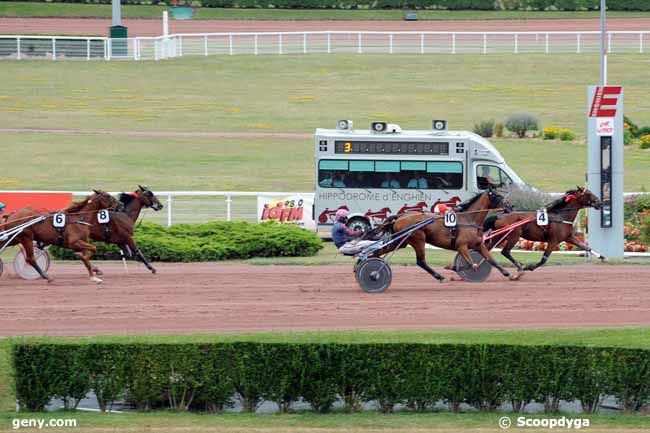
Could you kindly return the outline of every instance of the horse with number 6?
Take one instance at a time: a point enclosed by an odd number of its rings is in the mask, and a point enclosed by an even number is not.
[[[470,253],[470,249],[479,252],[483,258],[500,271],[504,276],[514,280],[518,279],[522,273],[512,275],[502,267],[492,258],[488,249],[483,241],[483,224],[487,215],[490,211],[500,209],[506,212],[512,211],[512,206],[506,198],[492,189],[487,190],[460,204],[455,209],[455,227],[449,227],[449,220],[445,225],[445,218],[441,217],[414,232],[406,238],[404,244],[391,246],[379,251],[376,255],[381,255],[396,248],[410,245],[416,252],[416,263],[440,282],[446,282],[445,278],[428,265],[425,258],[425,245],[427,244],[450,250],[456,250],[474,270],[478,269],[479,264],[473,263]],[[385,227],[394,234],[436,215],[428,212],[417,212],[402,215],[391,221]]]
[[[163,205],[151,190],[138,184],[138,189],[130,193],[123,193],[118,196],[121,205],[119,210],[104,210],[99,212],[97,218],[92,224],[90,235],[93,240],[117,245],[126,257],[134,257],[140,260],[152,273],[156,273],[156,269],[152,266],[138,247],[133,238],[135,224],[138,219],[143,208],[150,208],[156,211],[163,209]],[[95,266],[93,271],[98,275],[102,275],[101,271]]]
[[[94,193],[83,200],[76,202],[59,212],[50,214],[28,207],[19,210],[6,217],[4,227],[8,229],[18,226],[25,221],[47,215],[46,219],[24,229],[13,241],[12,245],[21,244],[25,252],[25,260],[38,272],[41,277],[49,282],[54,281],[39,267],[34,254],[34,241],[43,246],[55,245],[75,251],[76,255],[82,260],[88,271],[91,281],[101,284],[102,280],[95,276],[90,260],[96,251],[96,247],[88,242],[92,224],[97,218],[97,213],[104,209],[115,209],[119,206],[119,202],[109,194],[103,191],[93,190]]]
[[[574,221],[581,209],[591,207],[599,210],[602,202],[587,188],[577,186],[577,188],[566,191],[564,195],[546,207],[548,218],[545,225],[538,224],[535,212],[525,212],[517,211],[507,214],[500,215],[493,219],[486,220],[485,229],[500,229],[527,220],[529,221],[510,231],[503,237],[497,236],[487,241],[489,248],[503,244],[501,253],[513,263],[519,271],[524,270],[532,271],[545,264],[554,249],[562,242],[568,242],[586,251],[595,253],[604,262],[605,257],[594,251],[587,245],[576,239],[574,231]],[[541,259],[538,263],[525,266],[514,258],[511,254],[511,250],[522,237],[527,240],[548,243]]]

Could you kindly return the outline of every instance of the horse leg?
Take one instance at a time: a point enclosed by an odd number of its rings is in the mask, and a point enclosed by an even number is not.
[[[416,261],[417,265],[426,271],[435,278],[441,283],[446,282],[446,278],[438,273],[427,264],[425,258],[425,243],[423,239],[421,242],[413,242],[409,238],[409,243],[414,249],[416,253]]]
[[[127,248],[135,254],[136,259],[139,259],[154,275],[157,271],[150,263],[135,243],[132,237],[129,237],[127,241]]]
[[[552,252],[558,244],[557,242],[549,242],[545,250],[541,259],[537,264],[533,264],[525,266],[524,270],[531,271],[533,271],[539,267],[544,265],[545,264],[552,253]]]
[[[504,268],[497,263],[491,255],[487,247],[483,242],[480,246],[478,251],[485,260],[487,260],[489,264],[499,270],[505,277],[509,277],[512,280],[518,280],[521,275],[521,271],[518,270],[518,272],[516,275],[512,275]]]
[[[593,250],[592,249],[592,248],[585,244],[579,241],[572,235],[565,241],[574,245],[583,250],[593,254],[597,255],[600,260],[604,262],[606,259],[606,257],[599,253]]]
[[[34,268],[42,278],[46,280],[50,283],[53,281],[40,267],[37,262],[35,258],[34,251],[34,246],[32,237],[31,237],[21,239],[21,244],[24,250],[26,262]]]
[[[77,240],[68,247],[76,251],[75,253],[82,261],[86,267],[89,274],[90,280],[94,282],[99,284],[103,282],[100,278],[95,275],[92,264],[91,264],[90,260],[96,251],[96,247],[93,245],[83,240]]]
[[[501,254],[505,257],[512,263],[516,266],[518,271],[523,271],[524,265],[513,257],[511,254],[512,249],[516,244],[520,236],[508,236],[506,243],[501,250]]]

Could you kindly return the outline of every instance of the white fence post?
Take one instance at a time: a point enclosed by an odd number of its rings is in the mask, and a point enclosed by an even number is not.
[[[357,49],[358,54],[361,54],[362,52],[362,37],[360,31],[358,34],[358,51]]]
[[[576,39],[577,47],[577,51],[576,51],[579,55],[581,52],[581,35],[579,32],[577,35],[577,41]]]
[[[17,42],[17,60],[21,60],[21,40],[19,36],[16,40]]]
[[[232,55],[233,55],[233,35],[231,34],[229,34],[229,54]]]
[[[278,42],[279,50],[279,54],[282,55],[283,53],[283,40],[282,35],[280,32]]]
[[[87,45],[86,54],[86,59],[89,60],[90,60],[90,39],[87,39],[86,41]]]
[[[303,36],[303,54],[306,54],[307,52],[307,33],[304,33]]]
[[[106,41],[106,47],[105,56],[106,60],[110,60],[111,59],[111,55],[112,47],[111,48],[112,42],[110,38],[107,38]]]
[[[208,36],[206,35],[204,35],[204,56],[208,56]]]
[[[169,228],[172,224],[172,202],[173,202],[171,193],[170,195],[169,193],[167,196],[167,225]]]
[[[483,35],[483,54],[487,54],[487,35],[485,32]]]
[[[182,57],[183,56],[182,47],[182,35],[179,35],[178,42],[178,48],[177,53],[178,57]]]
[[[227,221],[231,221],[231,210],[232,196],[229,194],[227,194],[226,197],[226,217]]]
[[[643,41],[643,33],[640,33],[639,36],[639,53],[643,54],[642,53],[644,52]]]
[[[393,54],[393,35],[392,32],[389,36],[389,54]]]
[[[52,60],[56,60],[56,38],[53,37],[52,40]]]
[[[328,32],[327,35],[327,53],[330,54],[331,52],[331,33]]]
[[[607,52],[608,54],[612,52],[612,33],[608,33],[608,47]]]
[[[254,55],[258,55],[258,34],[255,34],[254,37]]]
[[[545,53],[548,54],[549,52],[549,35],[547,32],[545,35]]]
[[[518,33],[515,33],[514,36],[514,53],[517,54],[518,54]]]
[[[456,33],[453,33],[452,36],[452,54],[456,54]]]
[[[158,40],[154,40],[154,60],[157,61],[159,60],[159,51],[160,41]]]
[[[420,37],[420,54],[424,54],[424,34],[421,34]]]

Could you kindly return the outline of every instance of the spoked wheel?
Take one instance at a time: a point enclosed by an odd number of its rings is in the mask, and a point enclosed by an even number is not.
[[[455,257],[454,262],[454,269],[456,269],[456,273],[465,281],[474,282],[481,282],[486,280],[491,273],[492,267],[478,252],[471,250],[470,254],[473,263],[479,264],[479,268],[475,271],[473,270],[471,265],[458,253]]]
[[[356,275],[357,281],[364,292],[369,293],[380,293],[385,291],[390,285],[392,281],[392,272],[390,266],[382,258],[369,258],[359,263],[356,268]]]
[[[25,253],[22,247],[21,247],[14,261],[14,270],[17,275],[26,280],[35,280],[41,278],[37,271],[30,265],[26,261]],[[48,251],[34,247],[34,254],[38,265],[44,272],[48,272],[50,265],[50,257]]]

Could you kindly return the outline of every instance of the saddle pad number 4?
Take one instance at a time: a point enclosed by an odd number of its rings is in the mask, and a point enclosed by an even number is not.
[[[536,220],[538,226],[547,226],[548,224],[548,215],[547,210],[548,209],[545,208],[537,210]]]
[[[103,224],[109,223],[110,221],[110,212],[107,210],[100,210],[97,214],[97,219],[98,223]]]
[[[66,224],[66,214],[62,213],[55,213],[53,217],[53,226],[56,228],[64,228]]]
[[[455,227],[457,224],[457,217],[455,212],[451,211],[444,213],[444,225],[447,227]]]

